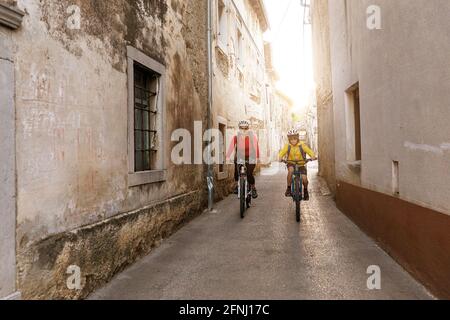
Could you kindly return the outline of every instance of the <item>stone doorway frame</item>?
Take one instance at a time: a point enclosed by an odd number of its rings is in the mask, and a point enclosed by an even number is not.
[[[3,222],[0,226],[0,299],[13,300],[22,298],[17,291],[16,282],[16,170],[15,159],[16,155],[15,144],[15,72],[13,52],[12,48],[13,44],[13,31],[20,27],[24,16],[24,12],[15,7],[4,4],[0,4],[0,110],[0,147],[2,151],[0,158],[0,179],[3,183],[0,193],[0,200],[3,204],[0,213],[0,218]]]

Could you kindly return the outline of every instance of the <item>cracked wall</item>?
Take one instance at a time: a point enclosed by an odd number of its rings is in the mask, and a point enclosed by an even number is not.
[[[18,281],[24,298],[60,298],[85,296],[87,292],[108,279],[127,264],[121,263],[104,271],[91,268],[89,276],[95,279],[82,294],[66,292],[61,273],[68,264],[93,265],[95,256],[110,264],[112,249],[122,246],[123,260],[131,262],[152,247],[154,235],[168,236],[188,216],[201,209],[204,202],[204,177],[203,166],[175,166],[168,162],[168,177],[165,183],[148,185],[132,188],[128,187],[127,126],[127,81],[126,46],[131,45],[167,67],[166,98],[167,120],[165,130],[169,138],[174,129],[183,128],[193,131],[194,121],[205,121],[207,95],[206,78],[206,1],[189,2],[176,0],[51,1],[19,0],[18,7],[26,12],[22,28],[15,36],[17,127],[17,180],[18,186],[17,215]],[[197,192],[195,203],[168,210],[155,211],[152,217],[162,222],[153,228],[138,228],[134,233],[135,238],[146,242],[141,252],[133,252],[135,241],[121,245],[114,234],[119,230],[133,229],[135,221],[119,220],[120,215],[141,210],[156,203],[185,195],[188,199],[191,192]],[[122,223],[117,229],[107,227],[94,239],[90,233],[78,234],[75,245],[68,233],[101,223],[112,222],[117,220]],[[81,30],[73,30],[67,27],[68,7],[75,4],[80,8]],[[93,255],[94,242],[111,241]],[[171,144],[167,144],[166,158],[170,159]]]

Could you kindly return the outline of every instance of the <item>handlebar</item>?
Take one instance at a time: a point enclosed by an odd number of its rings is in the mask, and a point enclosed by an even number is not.
[[[317,161],[312,159],[311,159],[308,159],[304,160],[299,160],[295,161],[287,160],[282,160],[282,163],[289,164],[289,163],[294,164],[298,164],[304,162],[305,162],[305,164],[309,163],[310,162]]]

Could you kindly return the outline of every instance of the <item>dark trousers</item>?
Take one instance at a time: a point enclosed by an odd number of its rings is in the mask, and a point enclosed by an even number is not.
[[[254,172],[256,168],[256,164],[247,164],[247,178],[250,185],[254,185],[256,184],[256,180],[254,176]],[[237,164],[237,161],[235,161],[235,180],[236,182],[239,181],[240,170],[240,165]]]

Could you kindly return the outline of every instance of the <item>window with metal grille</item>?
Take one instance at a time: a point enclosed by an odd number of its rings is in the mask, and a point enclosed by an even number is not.
[[[134,67],[134,115],[135,119],[134,123],[135,153],[135,172],[139,172],[150,171],[155,169],[158,138],[158,134],[157,127],[159,88],[160,74],[157,73],[135,62]]]

